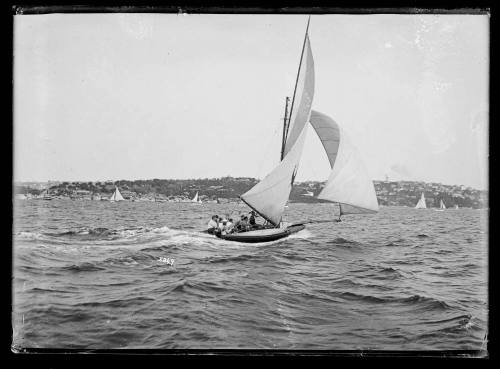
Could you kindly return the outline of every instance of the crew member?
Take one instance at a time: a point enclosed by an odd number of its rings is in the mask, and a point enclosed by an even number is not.
[[[230,217],[227,223],[226,224],[226,228],[225,226],[226,232],[227,233],[232,233],[233,231],[234,226],[233,221],[232,217],[231,219]]]
[[[214,234],[214,232],[218,227],[217,215],[213,215],[211,219],[208,223],[207,228],[208,228],[207,230],[209,234]]]
[[[245,215],[241,215],[241,217],[239,221],[237,222],[236,223],[234,227],[237,232],[243,232],[247,230],[248,224],[247,219],[248,219]]]
[[[222,219],[222,220],[219,224],[219,228],[222,234],[226,234],[227,232],[226,227],[227,229],[227,221],[226,219]]]
[[[255,211],[251,211],[250,214],[249,220],[249,224],[252,228],[253,227],[256,225],[256,221],[255,220],[256,215]]]

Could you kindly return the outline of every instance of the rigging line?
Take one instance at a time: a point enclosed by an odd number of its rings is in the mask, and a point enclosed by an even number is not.
[[[282,161],[284,156],[284,152],[286,141],[287,127],[289,122],[288,113],[288,106],[289,98],[290,97],[286,96],[285,101],[285,110],[283,120],[283,127],[281,151],[280,156],[280,160]]]

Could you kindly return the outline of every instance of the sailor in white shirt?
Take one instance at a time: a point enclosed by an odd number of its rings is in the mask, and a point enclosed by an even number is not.
[[[222,234],[225,234],[226,233],[227,221],[228,220],[224,219],[219,223],[219,228]]]
[[[213,215],[211,219],[208,223],[207,227],[208,229],[208,233],[213,234],[215,230],[216,229],[217,229],[219,225],[218,223],[218,219],[217,215]]]

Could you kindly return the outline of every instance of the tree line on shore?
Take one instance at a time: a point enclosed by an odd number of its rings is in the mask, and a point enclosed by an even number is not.
[[[192,197],[197,192],[207,198],[237,198],[256,184],[258,179],[247,177],[221,177],[223,178],[187,179],[165,179],[80,182],[59,182],[50,184],[44,188],[36,187],[24,184],[14,184],[14,190],[15,194],[26,194],[39,195],[46,191],[52,194],[62,196],[72,196],[78,191],[109,195],[118,187],[122,191],[129,191],[141,196],[149,194],[161,195],[167,197],[179,196]],[[444,185],[431,183],[402,181],[394,182],[374,181],[375,188],[380,205],[387,205],[414,206],[423,191],[427,200],[427,206],[438,206],[441,199],[449,207],[454,206],[478,208],[486,206],[487,200],[487,192],[461,186]],[[290,197],[290,201],[303,202],[322,202],[316,198],[326,182],[312,181],[294,183]]]

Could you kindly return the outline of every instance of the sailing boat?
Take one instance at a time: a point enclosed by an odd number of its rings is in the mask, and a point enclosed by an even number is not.
[[[441,198],[440,203],[440,208],[435,210],[442,211],[447,208],[446,207],[444,204],[443,200]]]
[[[244,203],[267,221],[260,229],[228,234],[215,233],[217,237],[228,240],[243,242],[265,242],[284,238],[305,228],[304,223],[290,224],[283,222],[282,218],[298,169],[308,128],[307,123],[311,124],[320,138],[331,165],[331,173],[325,186],[318,196],[318,198],[341,204],[342,214],[357,213],[369,213],[378,211],[378,204],[373,183],[368,177],[356,151],[343,131],[332,119],[325,115],[311,110],[314,94],[315,75],[313,58],[308,34],[309,18],[306,30],[290,112],[288,113],[288,96],[285,101],[285,113],[282,140],[280,162],[265,178],[239,197]]]
[[[197,192],[193,199],[190,201],[193,203],[199,203],[201,204],[202,202],[200,198],[199,200],[199,193]]]
[[[115,187],[115,191],[109,200],[110,201],[123,201],[124,199],[121,194],[118,188],[119,187]]]
[[[420,199],[415,207],[417,209],[427,208],[426,205],[426,203],[424,193],[422,193]]]
[[[455,210],[458,210],[459,208],[458,204],[457,203],[454,207]]]
[[[42,200],[44,200],[49,201],[53,199],[53,197],[49,194],[48,189],[44,189],[46,190],[43,193]]]

